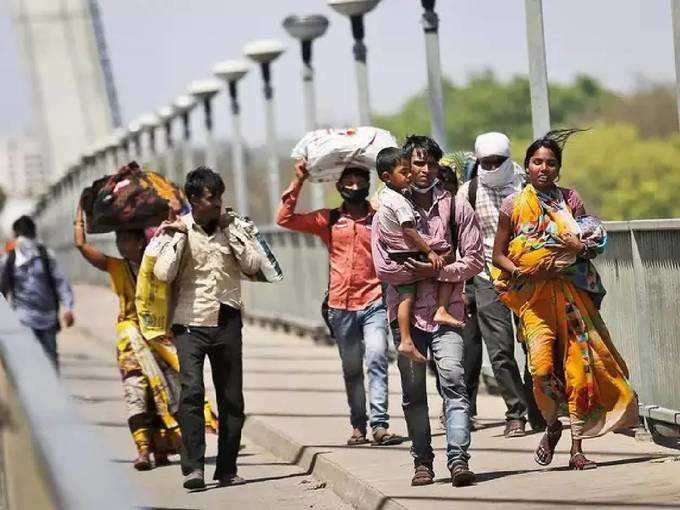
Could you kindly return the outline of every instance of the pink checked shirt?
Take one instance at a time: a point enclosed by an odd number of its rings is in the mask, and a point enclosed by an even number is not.
[[[455,204],[455,218],[457,225],[459,258],[453,263],[443,268],[438,276],[440,280],[455,283],[449,310],[454,317],[462,321],[465,317],[462,296],[464,282],[481,271],[484,263],[484,258],[481,232],[473,209],[465,199],[457,198]],[[397,316],[398,295],[393,286],[409,283],[414,280],[414,274],[403,266],[390,260],[378,235],[374,235],[371,242],[374,266],[379,279],[390,285],[387,291],[388,319],[391,323]],[[436,186],[433,193],[433,203],[429,210],[420,209],[417,218],[417,230],[433,237],[444,237],[447,241],[451,242],[449,225],[452,197],[450,193]],[[433,320],[437,298],[437,283],[435,279],[427,279],[418,282],[416,300],[413,307],[413,320],[416,327],[427,332],[435,332],[439,327]],[[373,218],[374,232],[378,232],[377,223],[378,219],[377,215]]]

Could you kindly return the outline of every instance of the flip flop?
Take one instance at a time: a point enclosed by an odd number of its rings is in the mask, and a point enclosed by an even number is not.
[[[547,466],[552,462],[555,449],[562,435],[562,425],[559,423],[559,429],[551,430],[547,427],[543,437],[539,443],[534,455],[534,459],[536,463],[542,466]]]
[[[366,444],[370,442],[367,438],[365,434],[366,433],[361,434],[353,433],[347,441],[347,445],[350,446],[354,446]]]
[[[372,446],[385,446],[401,444],[403,442],[404,438],[396,434],[390,432],[386,429],[382,428],[378,428],[373,433],[373,441],[371,442]]]
[[[594,469],[598,467],[596,463],[586,458],[584,454],[579,452],[571,456],[569,463],[569,468],[573,470],[585,470]]]

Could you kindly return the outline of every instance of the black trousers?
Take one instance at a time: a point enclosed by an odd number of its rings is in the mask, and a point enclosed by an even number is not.
[[[204,401],[205,393],[203,371],[205,356],[210,361],[219,417],[218,450],[214,480],[237,473],[236,461],[239,449],[244,418],[242,354],[242,323],[240,311],[223,305],[220,311],[220,318],[218,327],[202,327],[174,325],[173,330],[179,358],[181,391],[178,417],[182,435],[181,465],[184,476],[196,469],[204,469],[205,457],[205,432]]]
[[[491,282],[476,275],[474,279],[474,293],[467,287],[466,292],[470,298],[474,294],[474,304],[463,333],[465,345],[465,359],[464,363],[471,404],[471,417],[476,413],[476,398],[482,361],[482,339],[487,347],[494,375],[507,408],[506,419],[526,419],[528,400],[528,396],[514,356],[514,336],[511,311],[498,299],[498,295]]]

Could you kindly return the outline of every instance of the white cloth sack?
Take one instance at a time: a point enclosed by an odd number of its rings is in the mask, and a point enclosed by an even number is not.
[[[327,129],[321,129],[309,132],[298,142],[291,152],[291,157],[295,159],[306,159],[310,182],[336,182],[345,168],[349,166],[354,166],[364,168],[370,171],[374,169],[377,155],[379,151],[385,148],[398,146],[394,137],[391,133],[385,130],[373,127],[355,127],[357,128]]]

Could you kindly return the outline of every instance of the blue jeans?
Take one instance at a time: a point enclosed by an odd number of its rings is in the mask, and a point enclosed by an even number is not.
[[[431,349],[439,377],[441,391],[445,404],[447,448],[447,464],[450,469],[460,464],[467,464],[469,457],[470,436],[469,401],[465,382],[463,365],[464,351],[463,339],[458,329],[440,326],[438,332],[430,333],[411,326],[411,335],[418,350],[425,356]],[[434,455],[431,445],[431,436],[426,387],[426,364],[414,362],[403,356],[399,356],[398,365],[401,376],[403,399],[403,407],[409,435],[412,441],[411,452],[415,465],[432,465]],[[399,346],[400,336],[398,328],[395,323],[392,328],[395,345]]]
[[[368,419],[366,413],[366,399],[363,368],[365,362],[368,379],[368,387],[370,407],[370,425],[372,430],[381,427],[388,428],[388,362],[387,319],[385,305],[380,301],[362,310],[352,311],[329,308],[329,318],[338,347],[341,360],[347,398],[350,409],[350,423],[354,427],[365,431]]]

